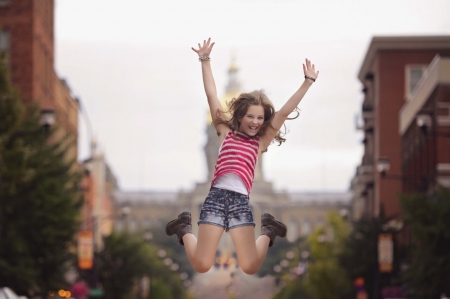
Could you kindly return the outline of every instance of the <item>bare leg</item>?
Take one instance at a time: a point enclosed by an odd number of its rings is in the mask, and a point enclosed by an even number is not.
[[[199,224],[198,240],[194,235],[190,233],[183,235],[183,241],[187,256],[193,267],[197,272],[202,273],[207,272],[211,267],[214,261],[215,256],[219,241],[224,231],[223,228],[215,225],[203,224]]]
[[[238,258],[239,265],[244,273],[248,274],[254,274],[258,271],[262,264],[265,259],[269,245],[270,240],[268,236],[264,235],[259,236],[255,242],[255,231],[253,226],[243,226],[235,228],[228,230],[231,236],[235,247]]]

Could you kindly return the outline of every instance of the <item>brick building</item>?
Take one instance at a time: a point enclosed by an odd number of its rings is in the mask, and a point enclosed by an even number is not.
[[[66,81],[58,77],[54,69],[54,0],[0,0],[0,50],[6,53],[10,68],[12,81],[18,90],[25,103],[36,102],[43,114],[50,112],[55,118],[58,129],[55,134],[57,141],[68,137],[71,143],[65,156],[69,161],[78,160],[78,121],[79,101],[73,95]],[[82,163],[74,165],[74,171],[83,170],[81,185],[85,201],[80,214],[81,223],[80,230],[93,232],[95,249],[100,250],[103,246],[102,237],[111,233],[113,220],[111,194],[117,188],[117,180],[105,160],[103,153],[99,151],[92,144],[91,157]]]
[[[408,98],[400,113],[400,133],[402,137],[402,169],[405,177],[404,186],[404,192],[423,192],[431,195],[441,186],[450,189],[450,57],[442,57],[437,54],[425,71],[417,86]]]
[[[351,184],[353,194],[352,205],[354,221],[366,216],[370,218],[379,215],[382,207],[388,217],[396,215],[400,212],[398,193],[406,191],[416,191],[426,189],[431,193],[437,184],[449,185],[441,173],[448,171],[449,155],[448,139],[436,136],[422,136],[416,121],[418,115],[427,114],[431,119],[426,121],[431,123],[431,131],[448,130],[449,122],[449,88],[447,60],[439,57],[450,56],[450,36],[404,36],[400,37],[373,37],[358,75],[363,86],[364,98],[361,111],[363,122],[359,127],[364,133],[364,155]]]
[[[71,92],[66,82],[58,78],[54,69],[54,0],[0,0],[0,50],[5,51],[10,67],[12,80],[25,102],[36,102],[43,112],[53,112],[58,126],[57,139],[69,135],[73,141],[67,157],[69,159],[77,159],[78,109],[78,102]]]

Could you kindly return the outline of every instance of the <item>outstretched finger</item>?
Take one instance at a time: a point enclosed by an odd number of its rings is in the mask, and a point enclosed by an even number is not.
[[[196,48],[191,47],[192,50],[198,54],[198,52],[199,50],[194,49]]]
[[[198,43],[199,51],[201,48],[201,47],[200,43]]]
[[[315,71],[315,66],[316,65],[312,64],[312,70]]]
[[[211,51],[215,43],[214,41],[210,46],[209,48]]]

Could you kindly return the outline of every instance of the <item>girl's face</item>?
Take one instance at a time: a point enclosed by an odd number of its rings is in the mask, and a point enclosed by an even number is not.
[[[240,124],[239,131],[240,131],[250,136],[255,136],[259,131],[264,122],[264,110],[262,106],[260,105],[252,105],[250,106],[249,106],[245,115],[240,119],[239,118]]]

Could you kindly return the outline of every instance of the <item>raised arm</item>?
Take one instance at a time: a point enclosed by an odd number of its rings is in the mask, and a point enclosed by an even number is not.
[[[311,64],[311,60],[305,59],[306,66],[304,63],[303,68],[305,77],[304,81],[300,87],[283,106],[276,114],[273,119],[271,123],[272,128],[268,129],[266,133],[261,140],[264,150],[268,147],[288,117],[290,113],[294,111],[310,87],[318,77],[319,71],[316,72],[314,64]]]
[[[214,79],[212,72],[210,60],[209,56],[215,43],[211,43],[211,39],[209,37],[208,41],[204,40],[202,46],[199,42],[198,47],[199,49],[192,48],[192,50],[198,54],[202,69],[202,74],[204,87],[210,109],[211,116],[214,124],[214,122],[218,117],[217,113],[219,111],[221,119],[225,119],[222,106],[218,98],[217,93],[216,87]],[[230,130],[223,124],[218,124],[220,125],[215,125],[216,131],[223,136],[225,131]]]

